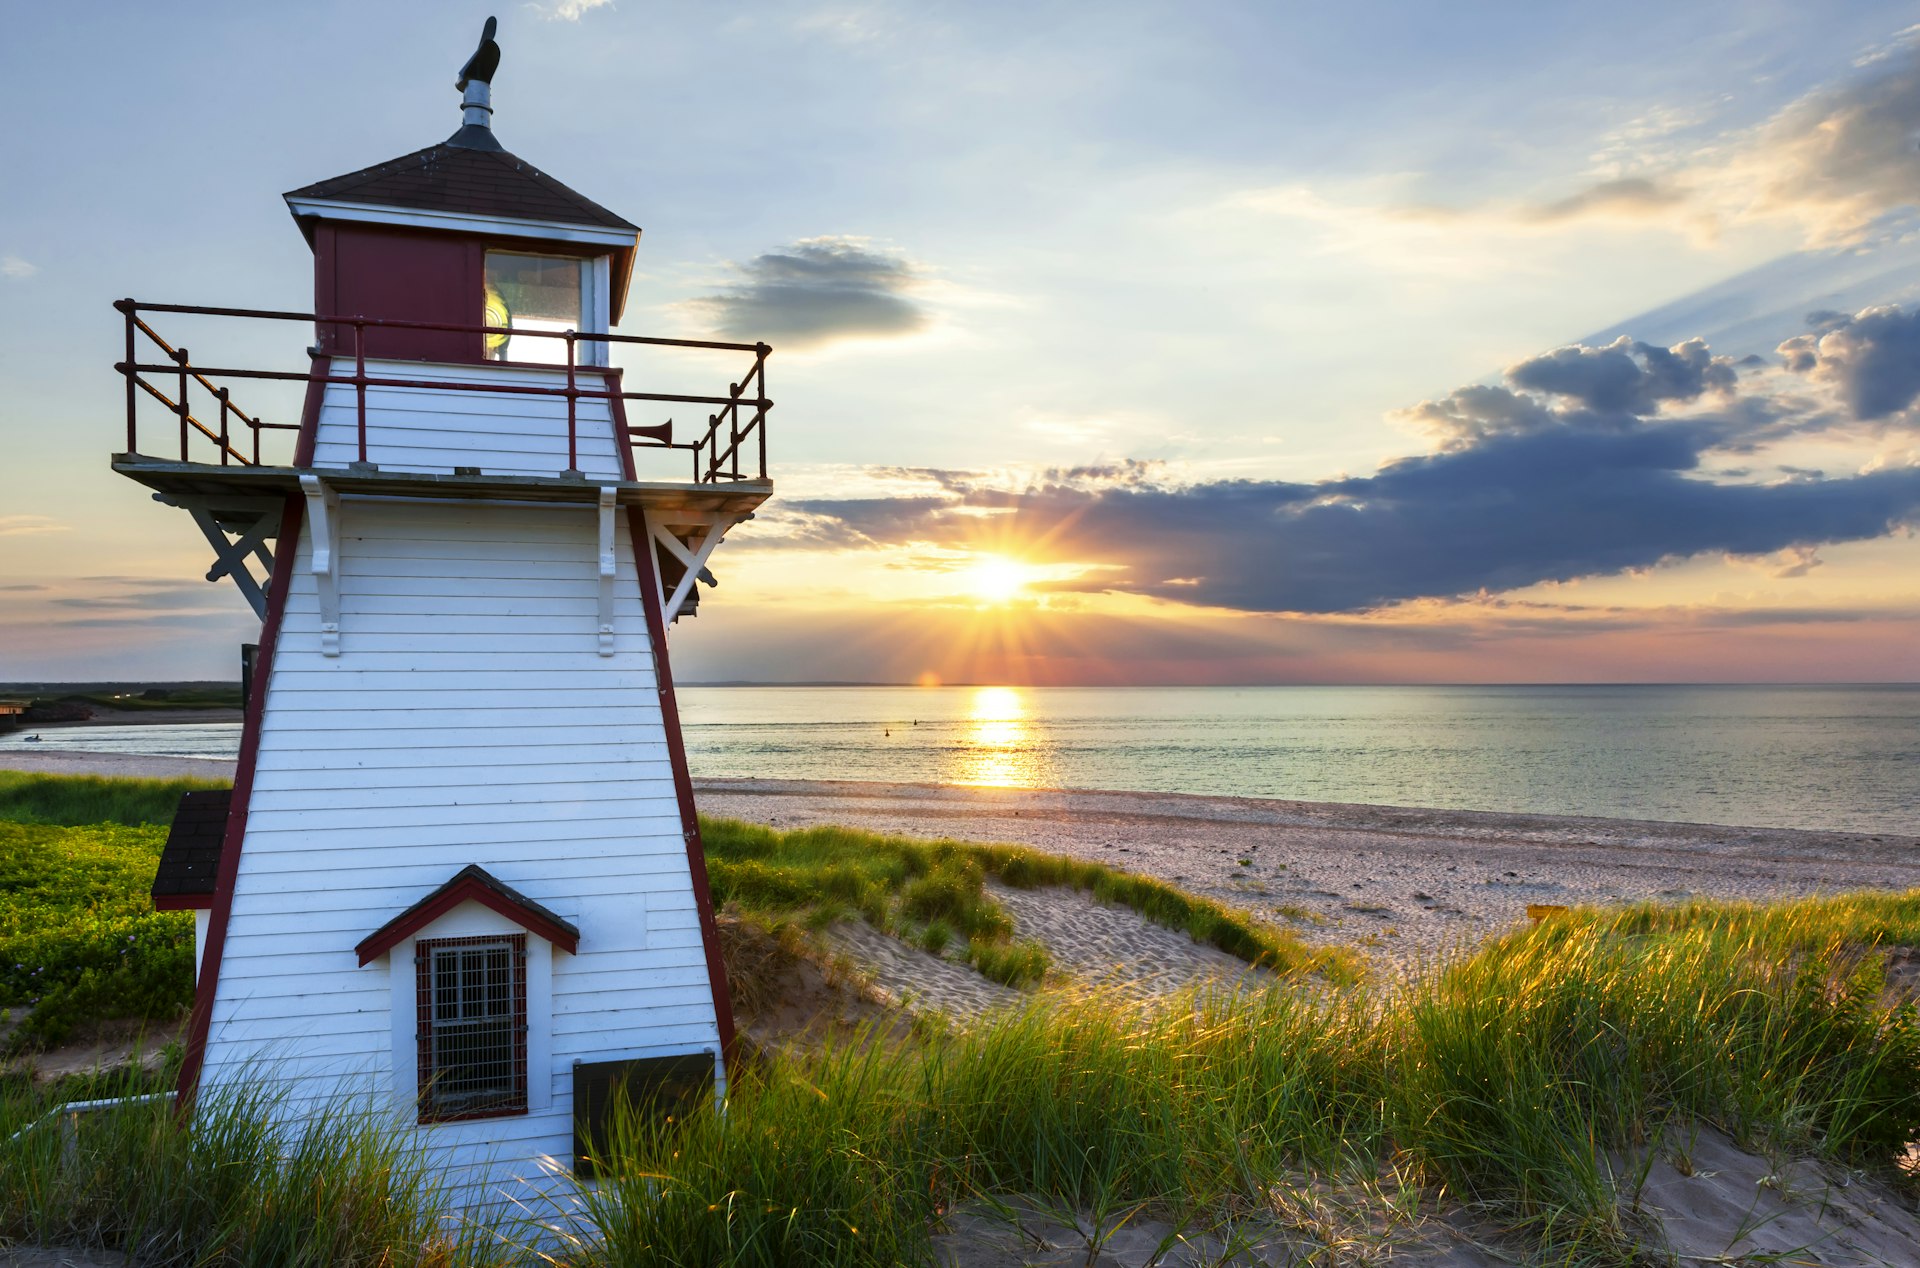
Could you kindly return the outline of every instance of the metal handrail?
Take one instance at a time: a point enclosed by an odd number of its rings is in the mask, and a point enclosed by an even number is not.
[[[142,390],[179,419],[180,461],[189,461],[193,432],[215,443],[221,464],[259,465],[262,430],[299,431],[298,424],[268,422],[233,405],[229,389],[212,380],[233,379],[351,384],[355,391],[359,459],[367,457],[366,395],[370,386],[564,397],[567,401],[569,470],[578,468],[578,400],[585,399],[721,405],[709,418],[707,432],[695,441],[674,443],[670,424],[626,428],[630,446],[689,450],[693,456],[695,484],[766,478],[766,415],[774,403],[765,396],[767,345],[572,331],[548,332],[484,325],[338,316],[285,311],[139,302],[124,298],[113,305],[126,318],[125,358],[114,366],[127,380],[127,453],[139,453],[138,404]],[[486,380],[417,379],[367,374],[366,332],[369,328],[560,339],[566,346],[565,387]],[[300,322],[352,330],[352,374],[336,373],[342,354],[327,354],[328,369],[297,372],[192,365],[188,350],[174,347],[138,315],[142,312]],[[578,345],[583,342],[683,348],[754,353],[754,366],[725,396],[618,391],[619,368],[578,362]],[[196,382],[221,406],[218,431],[193,414],[188,396]],[[743,442],[758,437],[757,475],[740,467]],[[234,417],[251,431],[251,456],[232,446]],[[136,336],[145,335],[167,360],[163,362],[141,362]],[[159,374],[177,379],[176,395],[170,396],[143,376]],[[578,376],[581,369],[606,376],[606,387],[581,387]],[[518,362],[505,364],[557,370],[562,367]],[[754,412],[743,426],[740,411],[744,405]],[[725,422],[728,442],[723,450],[719,433]]]
[[[67,1102],[48,1111],[11,1134],[6,1143],[13,1144],[48,1122],[64,1116],[76,1118],[81,1113],[153,1103],[157,1101],[174,1101],[177,1092],[171,1091]]]

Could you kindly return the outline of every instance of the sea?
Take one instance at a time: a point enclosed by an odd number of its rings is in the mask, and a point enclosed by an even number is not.
[[[690,765],[695,776],[926,782],[1022,788],[1113,789],[1920,835],[1920,684],[1850,686],[1324,686],[1079,688],[975,687],[683,687],[678,691]],[[48,728],[47,747],[230,758],[238,751],[238,724]],[[0,738],[0,750],[26,744],[17,734]]]

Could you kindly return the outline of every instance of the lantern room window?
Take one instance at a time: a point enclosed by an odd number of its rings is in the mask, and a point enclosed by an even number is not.
[[[485,325],[529,332],[556,332],[589,330],[583,316],[587,308],[587,284],[591,270],[581,258],[488,251],[485,256]],[[568,358],[565,340],[503,333],[485,335],[486,356],[489,360],[545,364],[565,364]],[[582,344],[576,350],[576,361],[586,364],[598,361],[596,344]]]
[[[525,935],[421,939],[416,945],[416,975],[418,1010],[418,1102],[421,1122],[522,1113],[528,1109],[527,1000]]]

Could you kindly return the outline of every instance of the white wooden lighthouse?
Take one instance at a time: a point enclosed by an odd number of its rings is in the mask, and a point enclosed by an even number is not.
[[[502,148],[491,129],[490,82],[499,59],[492,24],[460,78],[464,124],[447,141],[286,195],[315,258],[313,312],[270,312],[125,302],[128,442],[113,467],[191,515],[215,553],[208,579],[232,578],[261,616],[233,793],[191,795],[181,808],[154,890],[159,906],[195,910],[200,927],[197,992],[180,1089],[184,1105],[245,1081],[271,1084],[294,1117],[358,1097],[394,1112],[479,1200],[590,1152],[611,1088],[681,1094],[723,1084],[733,1028],[667,657],[667,628],[693,609],[713,546],[766,498],[764,346],[614,336],[640,231]],[[168,323],[273,325],[288,335],[289,363],[254,369],[168,341]],[[616,356],[685,364],[705,355],[724,390],[688,393],[614,367]],[[247,412],[262,379],[306,383],[298,424]],[[705,418],[676,442],[666,411]]]

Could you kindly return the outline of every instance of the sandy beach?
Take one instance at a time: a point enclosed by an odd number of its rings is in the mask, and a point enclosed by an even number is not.
[[[1403,963],[1525,920],[1528,905],[1790,896],[1865,888],[1920,888],[1920,837],[1127,792],[1035,790],[857,782],[701,779],[695,790],[702,813],[788,827],[834,824],[913,836],[1021,843],[1149,874],[1289,925],[1313,942],[1363,945],[1379,958]],[[232,778],[231,761],[92,753],[52,748],[0,752],[0,769],[122,776]]]
[[[1127,792],[1022,790],[845,782],[696,779],[696,797],[703,813],[790,827],[833,824],[915,836],[1017,842],[1149,874],[1293,926],[1312,942],[1362,944],[1378,958],[1404,962],[1525,920],[1529,904],[1620,903],[1646,899],[1759,898],[1870,888],[1909,889],[1920,885],[1920,837],[1858,834]]]

